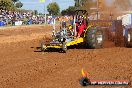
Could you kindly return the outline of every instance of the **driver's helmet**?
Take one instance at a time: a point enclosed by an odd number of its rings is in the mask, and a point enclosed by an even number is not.
[[[83,20],[83,16],[79,16],[79,25],[81,25]]]
[[[87,16],[83,15],[83,19],[86,19],[86,17]]]

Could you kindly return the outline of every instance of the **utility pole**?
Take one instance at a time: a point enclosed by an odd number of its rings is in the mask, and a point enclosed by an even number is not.
[[[44,8],[45,20],[45,25],[47,23],[46,14],[46,4],[44,2]]]
[[[75,3],[76,10],[78,10],[80,5],[80,0],[76,0]]]
[[[99,0],[97,0],[97,21],[99,18]]]

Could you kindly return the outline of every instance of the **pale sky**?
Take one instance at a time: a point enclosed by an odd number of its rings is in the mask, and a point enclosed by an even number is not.
[[[45,4],[46,7],[47,7],[47,5],[53,1],[58,3],[60,7],[61,10],[68,8],[69,6],[73,6],[74,4],[74,0],[46,0],[46,2],[44,3],[40,3],[39,0],[18,0],[20,1],[24,4],[22,8],[24,9],[33,10],[38,10],[38,12],[44,13],[44,9],[43,9]],[[47,9],[47,8],[46,8],[46,9]]]

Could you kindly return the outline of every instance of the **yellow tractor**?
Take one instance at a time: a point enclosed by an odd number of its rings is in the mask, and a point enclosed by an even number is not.
[[[70,30],[69,27],[60,28],[62,29],[59,32],[55,33],[53,40],[48,44],[45,44],[43,41],[41,44],[41,51],[45,51],[49,49],[49,48],[53,49],[53,48],[57,49],[61,49],[64,52],[66,52],[69,46],[72,46],[82,44],[85,46],[87,47],[85,48],[101,48],[103,45],[104,37],[103,33],[101,29],[101,27],[93,26],[94,25],[89,25],[88,21],[85,15],[87,11],[85,10],[76,10],[75,14],[76,12],[76,15],[74,17],[74,24],[72,25],[73,27],[73,31]],[[86,21],[84,25],[86,25],[86,28],[84,28],[80,36],[78,38],[77,34],[78,36],[78,31],[80,26],[84,20]],[[79,20],[79,16],[84,17],[86,18],[84,19],[85,18],[81,19],[81,21],[77,21]],[[82,16],[78,14],[81,13],[82,13]]]

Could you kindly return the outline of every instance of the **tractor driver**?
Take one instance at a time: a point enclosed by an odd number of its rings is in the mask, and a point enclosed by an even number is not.
[[[82,18],[82,16],[78,19],[80,20],[79,23],[78,31],[77,38],[81,37],[82,34],[86,28],[87,24],[86,26],[87,22],[86,24],[86,17],[84,15]]]

